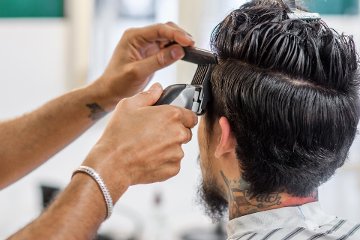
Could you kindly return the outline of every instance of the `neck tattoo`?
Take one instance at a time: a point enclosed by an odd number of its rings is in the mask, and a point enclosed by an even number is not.
[[[237,180],[229,180],[221,170],[220,173],[227,187],[228,194],[229,214],[229,218],[232,219],[257,212],[278,208],[290,206],[298,206],[303,204],[317,201],[317,191],[308,197],[295,197],[290,195],[286,193],[277,192],[269,194],[263,194],[252,196],[248,189],[249,189],[249,184],[241,178]]]

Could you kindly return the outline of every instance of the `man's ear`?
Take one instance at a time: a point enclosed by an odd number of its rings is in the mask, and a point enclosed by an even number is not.
[[[231,130],[230,124],[227,118],[225,117],[221,117],[218,122],[221,133],[220,134],[220,139],[216,148],[215,153],[215,158],[219,158],[225,154],[230,153],[235,153],[236,140]]]

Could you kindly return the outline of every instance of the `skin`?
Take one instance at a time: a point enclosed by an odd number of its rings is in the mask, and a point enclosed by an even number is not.
[[[139,94],[131,98],[121,101],[116,108],[114,114],[103,135],[82,164],[93,168],[101,175],[109,190],[115,204],[129,186],[142,183],[151,183],[165,180],[176,175],[180,169],[180,162],[184,154],[180,145],[186,143],[192,138],[190,128],[194,127],[197,122],[197,117],[189,110],[168,106],[152,106],[163,92],[159,85],[154,85],[148,92]],[[76,173],[64,191],[40,217],[14,235],[9,239],[93,239],[98,229],[106,216],[106,206],[102,195],[97,185],[88,175],[81,173]],[[150,144],[155,139],[163,139],[154,144]]]
[[[172,106],[152,106],[162,94],[162,88],[157,84],[153,85],[149,91],[140,93],[130,98],[124,98],[139,92],[145,87],[153,73],[183,57],[184,53],[180,46],[192,46],[194,43],[187,33],[172,23],[167,23],[129,30],[123,35],[105,72],[99,79],[89,86],[70,92],[48,103],[33,112],[20,117],[0,124],[0,161],[1,189],[24,176],[72,141],[102,116],[115,108],[114,113],[102,136],[81,165],[90,166],[101,175],[111,194],[115,204],[129,186],[142,183],[151,183],[165,180],[177,174],[180,169],[180,162],[183,156],[181,145],[191,140],[191,129],[197,122],[197,116],[190,111]],[[101,192],[94,180],[86,174],[76,173],[66,188],[50,206],[47,210],[31,223],[10,237],[11,239],[92,239],[106,216],[106,206]],[[174,40],[179,44],[163,47]],[[21,151],[12,151],[12,149],[21,149]],[[155,138],[162,141],[153,141]]]
[[[187,33],[172,23],[167,23],[141,28],[127,30],[118,44],[111,60],[102,76],[90,85],[67,93],[47,103],[38,109],[32,112],[11,120],[0,122],[0,189],[4,188],[27,174],[43,163],[66,146],[94,124],[97,119],[113,109],[121,99],[134,95],[144,88],[155,71],[173,63],[185,54],[179,45],[173,45],[167,48],[163,48],[164,44],[175,41],[182,46],[190,46],[195,43]]]
[[[242,170],[236,155],[236,140],[231,131],[229,121],[223,116],[214,124],[212,134],[208,134],[204,117],[202,117],[198,129],[198,139],[200,147],[200,164],[204,181],[208,181],[214,178],[220,192],[218,193],[228,202],[229,210],[229,219],[237,218],[245,215],[267,210],[291,206],[296,206],[312,202],[317,201],[317,191],[307,197],[299,197],[293,196],[285,192],[276,192],[269,194],[260,195],[256,196],[252,196],[249,190],[249,184],[242,177]]]

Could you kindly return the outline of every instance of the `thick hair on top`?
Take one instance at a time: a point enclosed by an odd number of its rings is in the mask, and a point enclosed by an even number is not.
[[[295,196],[308,196],[322,183],[329,179],[339,167],[343,165],[356,133],[359,119],[359,104],[357,91],[359,78],[357,73],[358,61],[352,37],[339,34],[330,28],[322,20],[305,21],[297,19],[288,19],[286,14],[288,10],[281,1],[257,0],[246,4],[231,13],[214,29],[211,40],[212,49],[219,57],[220,63],[214,70],[211,79],[213,99],[205,116],[209,128],[221,116],[227,117],[237,141],[236,153],[243,173],[243,177],[251,186],[250,192],[255,195],[277,192],[286,192]]]

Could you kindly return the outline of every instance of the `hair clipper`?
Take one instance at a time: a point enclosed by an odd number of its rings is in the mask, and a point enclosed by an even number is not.
[[[198,115],[204,114],[207,104],[209,100],[211,91],[210,88],[210,84],[211,74],[215,64],[217,64],[217,59],[216,55],[208,51],[202,49],[190,47],[184,48],[185,54],[182,60],[193,63],[198,65],[197,69],[192,80],[191,84],[177,84],[171,85],[165,88],[160,98],[155,105],[159,105],[168,104],[185,108],[193,111]]]

